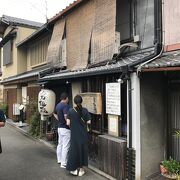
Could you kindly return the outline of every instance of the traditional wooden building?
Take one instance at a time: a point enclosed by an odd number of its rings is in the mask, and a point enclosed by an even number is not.
[[[149,175],[159,171],[159,165],[160,161],[171,156],[179,161],[179,141],[170,135],[173,129],[179,128],[179,113],[178,109],[179,105],[179,72],[179,35],[178,16],[172,12],[179,12],[179,2],[176,0],[172,1],[168,0],[163,1],[159,0],[149,1],[139,0],[133,1],[119,0],[77,0],[51,19],[44,26],[29,37],[17,45],[18,49],[26,52],[25,61],[30,65],[26,74],[19,74],[20,79],[23,79],[27,86],[28,82],[26,76],[31,77],[39,75],[38,80],[38,88],[41,84],[44,88],[52,89],[56,94],[57,102],[62,91],[68,92],[71,102],[69,103],[73,106],[72,99],[79,92],[84,98],[84,104],[90,111],[92,118],[92,132],[90,138],[89,152],[90,166],[103,172],[117,179],[134,179],[139,180],[146,179]],[[44,41],[47,37],[48,41],[47,52],[42,62],[40,56],[36,59],[35,47],[41,47],[40,43]]]
[[[90,145],[90,164],[113,177],[117,179],[143,179],[145,176],[144,170],[146,164],[141,155],[141,148],[142,143],[141,139],[140,114],[140,93],[136,90],[139,86],[135,71],[138,65],[148,60],[157,56],[161,50],[161,34],[159,30],[161,27],[161,1],[153,1],[146,3],[143,1],[111,1],[93,0],[89,1],[78,0],[50,20],[49,23],[54,24],[53,32],[47,54],[47,59],[50,63],[52,68],[56,69],[55,73],[41,72],[39,82],[44,84],[46,88],[53,89],[58,97],[61,91],[66,90],[72,98],[78,93],[84,97],[85,101],[84,105],[90,110],[92,117],[92,131]],[[152,170],[148,169],[149,173]]]
[[[13,110],[13,104],[20,103],[24,103],[22,102],[27,101],[27,96],[25,96],[27,90],[25,87],[26,85],[21,81],[19,81],[18,75],[20,74],[26,78],[28,78],[24,73],[28,70],[27,67],[27,62],[25,58],[25,51],[18,50],[17,48],[17,44],[23,40],[31,34],[38,28],[43,24],[36,22],[35,22],[9,16],[3,15],[0,19],[0,34],[2,38],[1,43],[0,41],[1,53],[2,56],[0,57],[1,63],[1,91],[4,93],[1,93],[1,98],[3,98],[5,103],[7,103],[8,107],[8,117],[14,119],[15,119],[15,113]],[[34,72],[33,77],[33,79],[35,74]]]

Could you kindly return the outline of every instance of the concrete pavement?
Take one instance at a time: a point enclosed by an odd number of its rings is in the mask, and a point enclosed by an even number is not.
[[[47,146],[43,143],[38,140],[33,139],[28,137],[25,132],[21,131],[21,127],[18,132],[17,129],[11,126],[7,122],[6,127],[0,129],[0,135],[2,143],[3,148],[3,152],[0,156],[0,180],[61,180],[76,179],[97,180],[106,180],[107,178],[101,176],[88,168],[86,169],[87,173],[83,177],[79,177],[73,176],[68,172],[64,169],[60,168],[56,161],[56,154],[54,149]]]

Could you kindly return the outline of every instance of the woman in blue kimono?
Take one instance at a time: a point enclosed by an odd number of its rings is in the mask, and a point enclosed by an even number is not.
[[[66,168],[71,174],[81,176],[85,173],[83,166],[88,166],[88,140],[87,125],[90,124],[91,120],[90,114],[86,108],[82,107],[82,98],[80,95],[76,95],[74,98],[75,107],[70,109],[67,116],[67,125],[71,126],[70,127],[71,132],[70,145],[69,153],[68,158],[67,166]]]

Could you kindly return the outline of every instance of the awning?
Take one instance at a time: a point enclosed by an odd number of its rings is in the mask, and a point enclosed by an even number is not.
[[[121,58],[120,60],[115,63],[108,64],[108,62],[106,65],[92,68],[88,68],[79,70],[70,71],[64,70],[64,71],[62,70],[58,72],[47,75],[44,76],[39,78],[39,80],[40,82],[54,80],[66,79],[75,78],[92,76],[101,75],[107,74],[118,73],[122,72],[122,68],[125,66],[129,65],[134,62],[139,61],[144,58],[151,55],[153,53],[151,52],[145,52],[147,53],[143,53],[135,55],[130,56],[125,58]]]
[[[174,52],[163,53],[163,55],[159,58],[155,59],[155,60],[143,65],[141,68],[141,71],[145,72],[160,71],[173,71],[180,70],[180,51],[172,51]]]
[[[0,84],[11,84],[19,82],[28,82],[34,80],[38,80],[39,73],[40,71],[50,69],[46,67],[42,67],[44,68],[39,68],[35,70],[28,71],[20,74],[19,75],[11,76],[0,81]]]

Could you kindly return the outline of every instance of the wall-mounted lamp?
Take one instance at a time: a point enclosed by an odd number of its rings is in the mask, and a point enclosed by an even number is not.
[[[123,80],[120,78],[119,77],[116,81],[119,83],[123,83]]]

